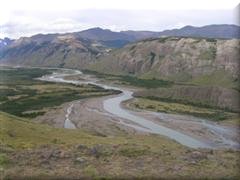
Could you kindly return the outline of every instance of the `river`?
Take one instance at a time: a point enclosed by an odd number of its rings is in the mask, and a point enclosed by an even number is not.
[[[113,97],[108,98],[102,102],[105,111],[115,116],[134,122],[133,124],[126,123],[122,121],[120,123],[126,125],[141,131],[162,135],[174,140],[186,146],[193,148],[209,148],[214,149],[218,146],[212,142],[201,140],[194,138],[189,135],[183,133],[167,127],[165,127],[152,121],[145,118],[137,115],[133,112],[129,110],[122,107],[121,104],[122,102],[133,98],[132,94],[134,93],[131,90],[124,88],[106,85],[107,84],[98,83],[96,79],[92,79],[86,78],[86,81],[78,80],[67,80],[63,78],[73,75],[81,75],[84,80],[84,75],[81,71],[68,69],[58,69],[50,75],[45,75],[38,79],[45,81],[58,82],[76,84],[91,84],[99,86],[108,89],[120,90],[122,93]],[[196,118],[196,122],[200,123],[207,128],[211,130],[211,132],[221,137],[222,144],[228,147],[234,147],[238,146],[238,143],[225,136],[229,131],[226,127],[222,127],[216,124],[213,124],[205,120]],[[71,121],[69,118],[72,108],[73,104],[67,109],[67,113],[65,116],[65,120],[64,127],[67,128],[74,129],[75,125]],[[152,112],[152,114],[159,116],[163,118],[174,118],[175,116],[170,114],[156,113]],[[139,125],[133,125],[137,123]]]

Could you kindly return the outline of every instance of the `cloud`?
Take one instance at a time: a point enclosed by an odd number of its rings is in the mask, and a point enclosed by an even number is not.
[[[62,1],[46,0],[37,1],[29,0],[9,0],[5,1],[2,1],[1,4],[5,9],[14,10],[55,10],[72,10],[95,9],[109,9],[132,10],[187,10],[191,9],[200,10],[198,9],[204,10],[209,9],[213,10],[220,9],[230,9],[236,7],[240,0],[220,0],[222,1],[216,0],[203,0],[199,1],[187,0],[169,0],[165,1],[155,0],[146,0],[148,1],[140,0],[123,0],[119,1],[107,0],[67,0],[68,1],[60,0]]]
[[[159,31],[167,29],[178,28],[187,25],[201,26],[211,24],[236,24],[236,19],[232,10],[119,10],[107,9],[103,10],[91,9],[85,9],[81,10],[41,10],[20,10],[14,11],[8,15],[8,18],[2,19],[0,22],[0,38],[7,37],[14,38],[18,38],[22,36],[30,36],[39,33],[60,33],[80,31],[86,29],[94,27],[99,27],[115,31],[128,30],[144,30]]]

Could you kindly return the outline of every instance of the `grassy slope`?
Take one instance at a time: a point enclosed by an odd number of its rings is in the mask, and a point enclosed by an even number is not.
[[[220,109],[208,108],[201,107],[184,104],[173,102],[167,102],[149,99],[147,98],[135,98],[134,100],[130,102],[130,107],[141,109],[146,109],[151,111],[168,113],[175,114],[186,114],[195,116],[205,118],[216,121],[228,120],[233,120],[237,123],[239,121],[239,117],[237,113],[226,112],[226,111]]]
[[[48,176],[75,178],[84,176],[85,177],[142,177],[180,177],[180,173],[182,177],[234,177],[238,176],[237,171],[237,158],[238,152],[230,151],[227,150],[223,151],[191,150],[163,137],[151,135],[133,135],[114,137],[100,137],[92,135],[80,130],[70,130],[53,128],[46,125],[39,124],[1,112],[0,113],[0,129],[1,145],[0,162],[2,177],[39,177],[50,177]],[[85,160],[83,164],[75,160],[79,157]],[[60,151],[60,155],[54,153]]]
[[[112,81],[125,85],[135,86],[137,87],[150,88],[167,87],[171,87],[173,84],[173,82],[165,80],[157,79],[145,79],[139,78],[135,76],[127,75],[118,75],[101,73],[96,71],[88,70],[84,70],[83,72],[87,74],[91,74],[94,75],[99,78],[103,78],[103,79]]]
[[[232,78],[231,75],[230,75],[223,71],[218,70],[213,73],[209,75],[203,75],[199,77],[195,78],[192,79],[189,83],[201,86],[218,86],[220,87],[238,89],[239,87],[239,81],[235,79]]]

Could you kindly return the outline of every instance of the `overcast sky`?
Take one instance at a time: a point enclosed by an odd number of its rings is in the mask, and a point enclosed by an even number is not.
[[[203,0],[199,1],[189,0],[121,0],[64,0],[40,0],[36,1],[30,0],[9,0],[1,2],[0,13],[0,38],[6,37],[15,38],[23,36],[30,36],[39,33],[59,33],[80,31],[86,29],[94,27],[99,27],[114,30],[112,31],[131,30],[145,30],[158,31],[175,28],[180,28],[186,25],[201,26],[211,24],[238,24],[236,8],[239,2],[238,0]]]

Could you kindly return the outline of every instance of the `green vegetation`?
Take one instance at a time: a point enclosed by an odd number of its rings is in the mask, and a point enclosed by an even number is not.
[[[169,37],[162,37],[158,39],[158,42],[161,43],[165,43],[167,39],[168,41]]]
[[[72,130],[67,130],[60,128],[53,128],[47,125],[34,123],[32,121],[14,116],[6,113],[0,112],[0,141],[1,145],[6,145],[14,149],[31,148],[46,144],[61,144],[63,145],[81,143],[87,144],[89,145],[98,143],[103,143],[104,138],[96,136],[91,135],[79,130],[78,131]],[[114,141],[110,140],[106,142],[112,143]]]
[[[52,72],[52,70],[48,69],[30,68],[10,68],[6,69],[2,68],[0,70],[0,85],[2,86],[6,85],[8,86],[15,85],[13,86],[20,85],[29,85],[40,84],[40,82],[38,81],[33,81],[34,78],[37,78],[47,74],[51,74]]]
[[[228,88],[239,88],[239,79],[234,80],[230,74],[224,71],[219,70],[213,73],[200,76],[193,79],[191,79],[191,81],[189,83],[197,85],[206,86],[218,86]]]
[[[216,43],[217,41],[217,39],[213,38],[205,38],[207,42],[211,42]]]
[[[191,178],[197,176],[203,178],[222,178],[226,177],[231,178],[235,178],[239,177],[238,170],[238,158],[239,152],[230,150],[192,150],[181,145],[164,137],[153,135],[125,135],[105,137],[92,135],[82,130],[70,130],[58,128],[54,128],[47,125],[35,123],[31,121],[1,112],[0,113],[0,142],[1,148],[0,161],[1,167],[0,171],[3,179],[29,179],[40,178],[44,179],[53,177],[61,179],[81,177],[86,178],[109,178],[113,179],[117,177],[126,178],[139,178],[148,179],[152,177],[165,178],[175,178],[182,177]]]
[[[131,85],[141,87],[150,88],[167,87],[171,86],[173,83],[169,81],[164,80],[152,79],[141,79],[136,77],[130,76],[120,76],[119,81],[127,82],[126,83],[127,85]]]
[[[203,37],[205,38],[199,37],[191,37],[196,40],[192,43],[198,43],[203,40],[207,40],[205,41],[215,43],[217,42],[217,39],[215,38],[209,38]]]
[[[146,109],[152,111],[168,113],[179,114],[186,114],[204,118],[207,118],[215,121],[219,121],[229,119],[233,119],[238,117],[238,114],[234,113],[227,112],[223,110],[210,108],[195,106],[188,104],[179,103],[172,101],[164,99],[166,101],[162,101],[163,99],[160,100],[155,97],[153,98],[138,98],[134,100],[134,101],[130,103],[130,106],[141,109]]]
[[[148,96],[145,97],[143,97],[151,100],[155,100],[164,102],[173,103],[177,103],[187,105],[203,108],[206,108],[220,110],[229,112],[238,113],[238,111],[235,111],[227,107],[223,108],[216,106],[205,101],[200,101],[185,99],[181,98],[177,98],[165,97]],[[134,96],[137,97],[139,96]]]
[[[43,113],[50,108],[75,99],[110,94],[119,92],[113,91],[107,91],[99,87],[87,85],[82,86],[78,86],[67,84],[43,82],[31,79],[33,73],[35,78],[45,73],[38,70],[38,74],[31,71],[22,72],[17,69],[6,71],[4,72],[0,84],[1,99],[0,109],[5,111],[0,113],[0,145],[1,149],[0,158],[0,170],[3,178],[16,179],[22,177],[26,179],[35,177],[44,179],[52,177],[67,178],[75,177],[92,178],[114,178],[118,177],[127,178],[147,178],[152,177],[175,178],[181,174],[181,177],[196,177],[196,173],[200,177],[238,177],[237,170],[237,157],[239,153],[235,151],[212,151],[198,150],[199,157],[195,158],[195,151],[181,145],[164,137],[153,135],[138,135],[120,134],[117,136],[104,136],[79,129],[73,130],[58,128],[54,128],[44,124],[35,123],[23,117],[32,118]],[[143,108],[147,108],[150,110],[164,110],[173,113],[186,113],[187,110],[193,114],[216,116],[212,110],[173,103],[161,103],[151,100],[142,99]],[[158,80],[145,80],[136,78],[129,76],[114,76],[102,74],[98,74],[100,77],[131,85],[136,84],[142,87],[156,87],[155,82],[159,87],[165,84]],[[5,112],[11,113],[22,117],[16,117]],[[6,73],[10,71],[12,72],[7,77]]]
[[[1,168],[5,167],[9,162],[9,160],[6,154],[2,153],[0,153],[0,168]],[[1,172],[1,169],[0,170]]]
[[[51,73],[51,70],[37,69],[28,69],[18,68],[20,69],[2,70],[0,72],[1,77],[0,82],[0,110],[15,115],[23,117],[33,118],[39,115],[44,114],[44,108],[54,107],[62,104],[62,103],[84,98],[90,97],[107,95],[119,92],[111,90],[106,90],[102,88],[96,86],[90,85],[75,85],[59,83],[53,83],[40,81],[32,79],[41,76],[45,74]]]
[[[142,156],[148,154],[149,154],[148,147],[145,147],[141,146],[137,148],[137,145],[128,145],[121,147],[119,151],[120,155],[128,157],[137,157]]]
[[[167,87],[169,87],[173,85],[173,82],[165,80],[155,79],[156,78],[150,79],[142,79],[134,76],[122,75],[113,75],[101,73],[95,71],[87,70],[82,71],[85,73],[92,74],[98,77],[99,78],[103,78],[107,80],[114,80],[119,82],[123,84],[140,87],[149,88]]]
[[[153,52],[150,52],[150,61],[151,65],[152,65],[156,56],[157,55]]]
[[[217,52],[216,47],[211,46],[208,50],[202,51],[200,55],[199,54],[199,59],[208,60],[214,60],[216,57],[216,50]]]

